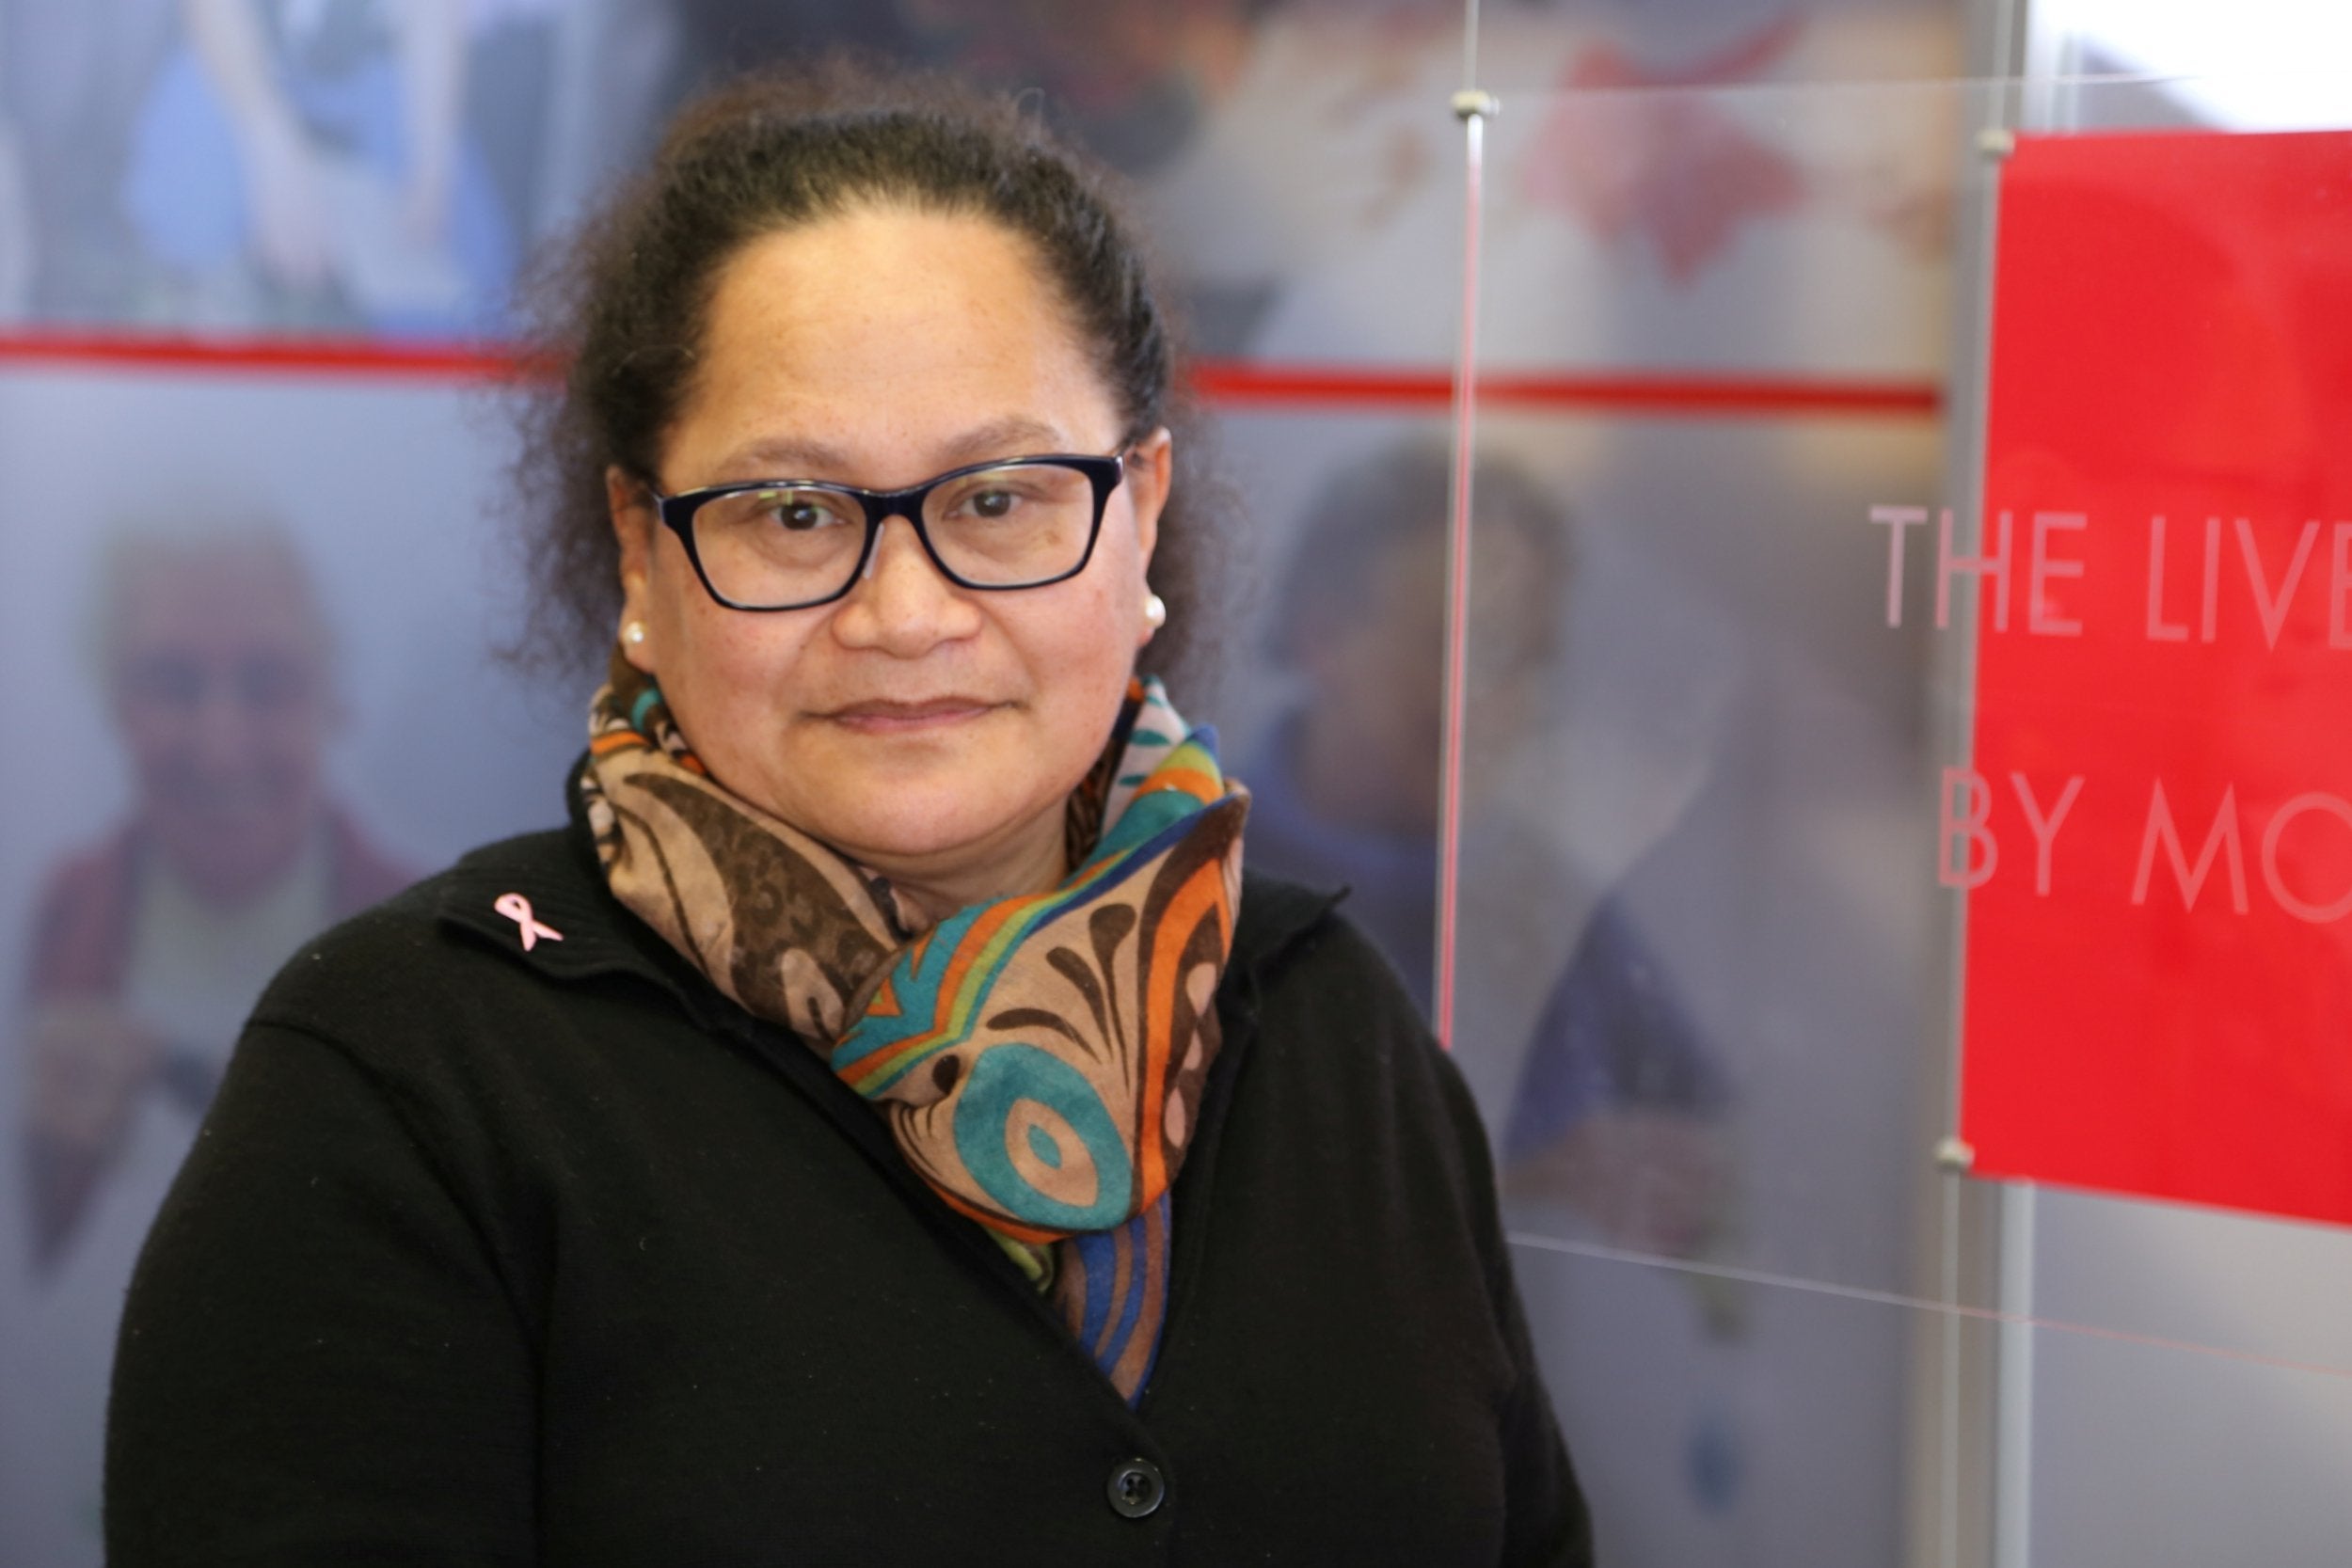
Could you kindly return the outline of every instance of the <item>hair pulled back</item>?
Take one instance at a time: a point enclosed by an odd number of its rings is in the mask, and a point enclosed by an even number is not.
[[[650,165],[581,230],[533,287],[539,353],[568,369],[561,386],[527,412],[516,478],[530,572],[537,588],[528,645],[564,659],[599,654],[611,641],[619,605],[618,559],[603,476],[610,466],[651,482],[660,447],[691,393],[719,276],[753,240],[873,205],[985,218],[1025,239],[1078,329],[1130,441],[1165,425],[1176,433],[1177,475],[1161,519],[1151,580],[1170,610],[1168,624],[1144,650],[1141,668],[1175,679],[1194,662],[1213,597],[1208,581],[1218,542],[1200,518],[1213,495],[1196,420],[1177,384],[1175,334],[1111,175],[1014,103],[935,75],[891,74],[836,60],[748,75],[698,100],[675,119]]]

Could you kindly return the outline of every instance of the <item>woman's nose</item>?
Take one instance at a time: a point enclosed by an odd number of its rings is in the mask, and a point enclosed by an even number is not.
[[[898,657],[915,657],[938,643],[967,636],[977,629],[981,616],[967,594],[940,573],[907,517],[895,516],[885,520],[863,573],[834,618],[834,634],[846,646],[876,648]]]

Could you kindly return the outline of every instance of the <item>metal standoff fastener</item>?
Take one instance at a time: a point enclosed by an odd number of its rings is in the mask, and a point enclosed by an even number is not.
[[[2014,152],[2016,146],[2015,133],[2004,127],[1987,127],[1979,131],[1976,139],[1978,152],[1989,158],[2005,159]]]
[[[1502,105],[1498,97],[1482,89],[1469,88],[1457,91],[1451,97],[1451,109],[1456,119],[1466,121],[1475,119],[1491,118],[1500,113]]]
[[[1935,1157],[1938,1165],[1947,1171],[1964,1174],[1973,1168],[1976,1153],[1972,1146],[1957,1135],[1947,1135],[1936,1145]]]

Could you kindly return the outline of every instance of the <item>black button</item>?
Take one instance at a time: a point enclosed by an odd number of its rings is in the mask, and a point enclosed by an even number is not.
[[[1142,1518],[1156,1511],[1166,1497],[1166,1483],[1160,1469],[1149,1460],[1135,1457],[1115,1467],[1109,1479],[1106,1494],[1115,1512],[1128,1518]]]

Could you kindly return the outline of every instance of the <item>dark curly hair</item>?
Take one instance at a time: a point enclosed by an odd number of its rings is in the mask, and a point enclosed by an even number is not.
[[[704,96],[675,118],[648,168],[630,181],[529,286],[537,362],[568,367],[560,386],[525,405],[516,493],[528,573],[536,590],[520,649],[543,666],[601,658],[619,610],[618,562],[603,476],[610,466],[644,479],[692,387],[709,306],[723,266],[750,241],[867,205],[986,217],[1028,241],[1073,316],[1131,441],[1164,426],[1175,433],[1176,469],[1150,576],[1169,614],[1138,663],[1175,685],[1203,674],[1222,540],[1206,519],[1230,508],[1230,493],[1210,473],[1203,423],[1179,384],[1177,328],[1155,290],[1138,233],[1107,170],[1060,141],[1034,112],[941,76],[896,72],[838,59],[750,74]]]

